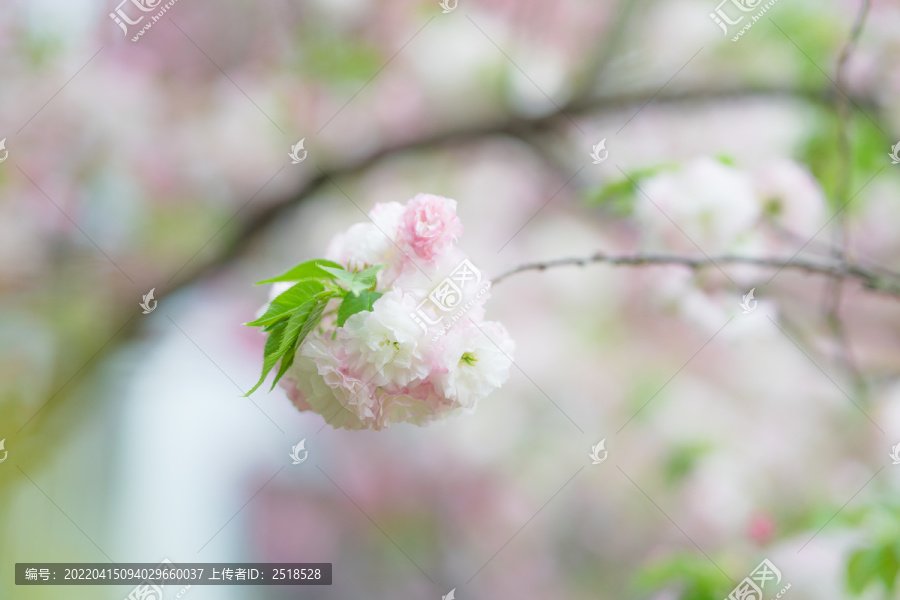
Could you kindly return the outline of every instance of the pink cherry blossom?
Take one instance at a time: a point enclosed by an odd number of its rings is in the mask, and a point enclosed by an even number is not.
[[[462,232],[463,226],[456,213],[456,201],[432,194],[417,194],[407,205],[400,222],[399,234],[401,242],[415,253],[416,257],[429,261],[446,251]]]

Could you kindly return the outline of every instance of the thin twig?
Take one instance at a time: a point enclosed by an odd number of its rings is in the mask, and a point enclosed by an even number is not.
[[[712,256],[697,256],[666,254],[645,254],[613,255],[600,252],[586,257],[570,257],[523,264],[504,272],[492,280],[494,285],[515,274],[527,271],[540,271],[563,266],[584,266],[595,263],[624,266],[679,265],[694,269],[701,269],[724,265],[740,264],[775,269],[792,269],[833,278],[846,277],[859,281],[865,288],[900,298],[900,280],[885,277],[856,265],[846,265],[839,262],[826,263],[804,260],[769,257],[757,257],[730,255]]]
[[[853,28],[847,41],[842,48],[835,69],[835,81],[840,93],[835,98],[838,121],[838,158],[835,202],[836,206],[845,206],[849,200],[853,156],[850,133],[851,121],[850,98],[844,91],[846,84],[846,67],[864,27],[870,6],[869,0],[863,0]],[[858,393],[866,395],[866,382],[854,358],[848,333],[841,317],[841,308],[843,300],[845,276],[841,275],[832,279],[826,293],[826,321],[838,348],[839,360],[850,376]],[[834,245],[832,256],[846,270],[848,264],[849,234],[846,212],[841,210],[834,233]]]

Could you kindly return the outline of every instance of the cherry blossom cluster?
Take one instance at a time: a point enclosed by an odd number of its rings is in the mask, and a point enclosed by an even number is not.
[[[484,306],[491,284],[456,244],[463,228],[453,200],[430,194],[419,194],[404,205],[396,202],[376,204],[369,214],[369,221],[356,224],[334,237],[318,267],[337,276],[335,282],[326,282],[325,289],[338,289],[335,297],[343,301],[335,310],[323,310],[321,321],[309,331],[293,355],[281,359],[290,362],[280,381],[297,409],[319,413],[335,428],[360,429],[381,429],[399,421],[422,425],[455,411],[470,409],[508,380],[514,344],[502,323],[484,320]],[[272,291],[283,295],[290,282],[276,281]],[[346,282],[348,291],[336,286]]]

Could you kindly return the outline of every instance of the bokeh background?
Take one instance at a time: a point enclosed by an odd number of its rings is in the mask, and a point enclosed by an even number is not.
[[[0,430],[9,457],[0,466],[0,598],[126,598],[130,587],[15,587],[15,562],[310,561],[335,564],[331,588],[193,587],[183,598],[439,598],[455,588],[457,598],[721,599],[765,557],[777,565],[793,599],[892,598],[900,557],[897,468],[888,454],[900,440],[900,298],[788,268],[772,279],[773,269],[586,266],[520,273],[494,286],[487,316],[502,320],[518,344],[511,380],[474,412],[424,428],[401,425],[379,432],[339,432],[294,409],[281,390],[240,398],[257,378],[264,338],[245,326],[268,294],[253,282],[322,254],[332,235],[359,221],[375,202],[404,201],[423,190],[457,199],[465,231],[460,245],[492,277],[525,262],[608,252],[725,253],[825,261],[838,252],[885,275],[900,256],[900,169],[887,156],[900,134],[900,3],[876,0],[841,75],[835,69],[862,6],[859,0],[780,0],[735,43],[709,19],[716,1],[462,0],[446,14],[435,0],[180,0],[135,43],[108,16],[117,6],[105,0],[6,0],[0,8],[0,134],[10,155],[0,168]],[[741,181],[786,208],[732,233]],[[305,438],[308,462],[292,466],[288,453]],[[602,438],[610,458],[594,466],[587,454]],[[755,287],[759,310],[744,316],[738,304]],[[633,181],[672,212],[662,221]],[[603,138],[610,158],[596,166],[588,153]],[[137,305],[152,287],[159,307],[146,316]],[[295,166],[287,153],[302,138],[309,157]],[[686,210],[691,190],[712,202],[701,210]]]

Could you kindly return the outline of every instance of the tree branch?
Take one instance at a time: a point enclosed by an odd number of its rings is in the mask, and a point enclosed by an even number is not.
[[[528,136],[554,130],[567,122],[567,115],[582,115],[620,110],[647,102],[647,94],[637,93],[576,99],[550,114],[536,117],[506,116],[494,121],[476,122],[446,131],[433,132],[416,139],[388,145],[358,160],[339,165],[324,165],[320,173],[304,182],[291,194],[275,199],[237,225],[227,245],[213,258],[178,277],[164,292],[168,294],[210,275],[236,257],[261,234],[284,215],[310,197],[330,180],[357,175],[386,159],[406,153],[464,144],[494,136],[508,136],[526,140]],[[780,97],[785,99],[800,98],[818,104],[830,103],[830,93],[824,90],[808,88],[800,89],[775,86],[763,86],[750,88],[699,89],[660,95],[654,99],[654,103],[676,105],[684,103],[709,102],[726,102],[730,100]],[[869,101],[859,99],[863,104],[870,105]]]
[[[838,123],[838,174],[835,197],[836,205],[844,208],[849,201],[853,156],[850,132],[851,121],[850,98],[844,91],[846,84],[846,66],[862,33],[870,9],[870,0],[862,0],[855,22],[848,39],[841,50],[835,68],[835,85],[840,93],[835,98]],[[866,395],[866,382],[856,363],[852,350],[850,338],[841,318],[845,276],[831,279],[826,296],[826,321],[838,346],[840,361],[851,377],[858,394]],[[835,229],[833,257],[846,272],[848,263],[849,229],[846,212],[842,208],[838,216],[838,225]]]
[[[616,255],[599,252],[591,256],[563,258],[523,264],[504,272],[492,280],[494,285],[515,274],[527,271],[540,271],[563,266],[584,266],[597,263],[619,266],[679,265],[697,270],[716,266],[740,264],[773,269],[791,269],[833,278],[847,277],[858,280],[865,288],[900,298],[900,277],[887,277],[861,267],[840,262],[815,262],[807,260],[727,255],[709,257],[668,254],[644,254]]]

